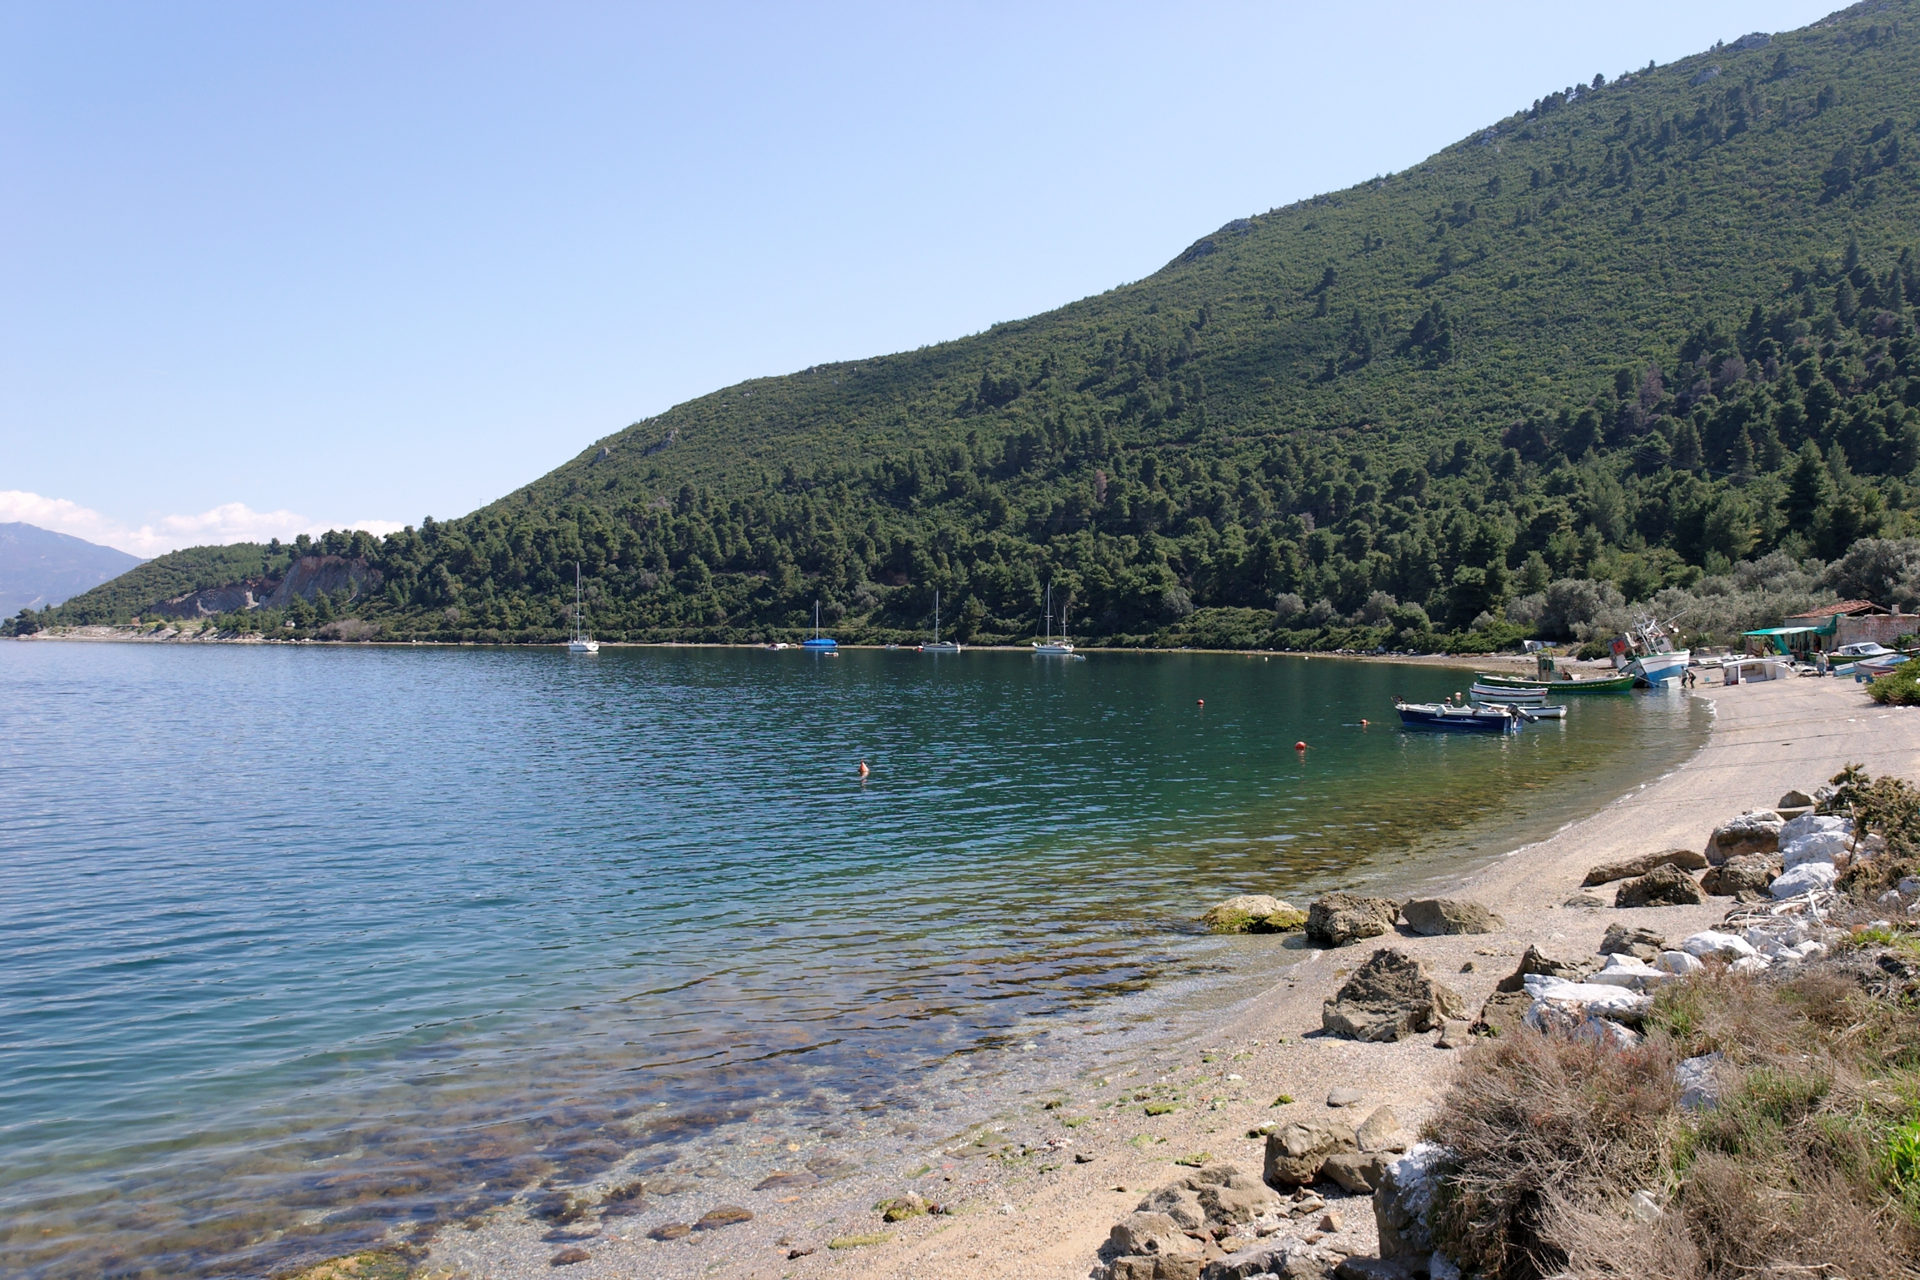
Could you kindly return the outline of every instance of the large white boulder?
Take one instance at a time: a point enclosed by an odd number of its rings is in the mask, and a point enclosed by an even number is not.
[[[1786,823],[1781,832],[1779,845],[1785,869],[1790,870],[1808,863],[1834,863],[1839,857],[1850,852],[1852,843],[1852,827],[1849,819],[1832,815],[1809,814]]]
[[[1605,967],[1585,979],[1585,983],[1617,986],[1639,991],[1676,979],[1678,975],[1628,955],[1615,954],[1609,956]]]
[[[1537,1029],[1546,1029],[1548,1025],[1564,1025],[1568,1017],[1577,1023],[1591,1016],[1636,1020],[1645,1014],[1651,1003],[1650,997],[1626,987],[1593,982],[1575,982],[1544,975],[1528,975],[1524,981],[1526,990],[1534,1002],[1527,1015],[1527,1023]]]
[[[1790,898],[1815,891],[1832,888],[1838,877],[1838,870],[1829,862],[1804,862],[1777,877],[1769,887],[1769,891],[1776,900]]]
[[[1742,937],[1713,930],[1706,930],[1691,936],[1682,942],[1682,950],[1691,955],[1702,958],[1713,956],[1729,961],[1756,956],[1756,949]]]
[[[1683,950],[1666,950],[1659,953],[1653,963],[1656,968],[1675,976],[1684,976],[1701,970],[1704,966],[1699,958]]]

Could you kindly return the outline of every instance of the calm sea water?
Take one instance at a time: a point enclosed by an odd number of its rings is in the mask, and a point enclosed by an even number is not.
[[[1505,739],[1407,735],[1394,728],[1391,695],[1439,696],[1461,686],[1460,672],[1319,660],[1105,653],[1066,663],[1021,655],[610,649],[589,660],[549,651],[0,644],[0,1272],[21,1277],[254,1274],[481,1209],[543,1179],[587,1178],[634,1148],[679,1149],[779,1098],[791,1123],[831,1125],[848,1110],[911,1087],[916,1070],[1004,1042],[1018,1027],[1132,992],[1221,943],[1194,934],[1191,921],[1211,900],[1251,889],[1297,895],[1458,854],[1500,819],[1511,833],[1550,825],[1679,761],[1703,733],[1703,714],[1678,695],[1587,699],[1568,720]]]

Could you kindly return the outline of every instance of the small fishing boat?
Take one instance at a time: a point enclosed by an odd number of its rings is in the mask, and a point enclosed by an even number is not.
[[[1567,708],[1563,705],[1519,706],[1515,708],[1523,720],[1529,722],[1541,720],[1564,720],[1567,715]]]
[[[599,651],[599,644],[582,628],[582,603],[580,565],[576,561],[576,603],[573,628],[568,647],[570,654],[594,655]]]
[[[1664,626],[1649,614],[1640,623],[1613,641],[1611,646],[1614,664],[1649,687],[1680,679],[1685,673],[1691,658],[1689,650],[1675,647],[1667,629],[1673,619]]]
[[[813,635],[801,643],[802,648],[808,650],[837,650],[837,641],[830,637],[824,637],[820,635],[820,602],[816,599],[814,613]]]
[[[1909,660],[1908,655],[1895,652],[1882,656],[1858,660],[1846,669],[1854,678],[1856,682],[1877,679],[1888,674]]]
[[[953,641],[942,642],[939,638],[940,594],[936,589],[934,599],[934,615],[933,638],[930,643],[919,646],[920,653],[952,654],[962,652],[962,645]]]
[[[1065,611],[1063,607],[1062,626],[1062,635],[1058,641],[1054,641],[1051,630],[1051,599],[1052,583],[1049,582],[1046,593],[1046,617],[1047,637],[1044,642],[1034,641],[1033,650],[1037,656],[1075,656],[1074,647],[1066,638],[1066,626]]]
[[[1475,707],[1444,703],[1415,703],[1397,702],[1396,707],[1404,728],[1430,730],[1493,733],[1508,733],[1516,731],[1522,722],[1519,710],[1511,707]]]
[[[1469,689],[1470,700],[1477,703],[1536,705],[1544,705],[1547,694],[1546,687],[1533,687],[1489,685],[1476,681]]]
[[[1476,684],[1503,688],[1542,689],[1554,696],[1620,692],[1631,691],[1636,678],[1631,674],[1579,677],[1566,672],[1555,671],[1536,677],[1526,677],[1483,672],[1475,672]]]

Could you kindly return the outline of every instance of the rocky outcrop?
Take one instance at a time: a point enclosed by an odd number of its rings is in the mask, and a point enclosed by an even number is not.
[[[1607,928],[1597,952],[1604,956],[1623,954],[1650,961],[1667,946],[1662,935],[1646,928],[1631,928],[1616,922]],[[1551,976],[1575,977],[1569,974],[1555,974]]]
[[[1698,904],[1705,900],[1699,884],[1686,872],[1670,864],[1663,864],[1644,876],[1624,884],[1616,894],[1615,907],[1625,908]]]
[[[1387,1164],[1372,1198],[1379,1236],[1379,1256],[1386,1260],[1405,1258],[1425,1262],[1434,1252],[1434,1243],[1429,1219],[1439,1181],[1439,1165],[1445,1152],[1436,1145],[1423,1143],[1412,1148],[1406,1155]]]
[[[1459,995],[1430,976],[1422,963],[1395,949],[1384,948],[1377,951],[1323,1006],[1323,1030],[1330,1034],[1363,1041],[1396,1041],[1412,1034],[1438,1029],[1445,1020],[1463,1016],[1465,1007]]]
[[[1594,886],[1619,880],[1639,877],[1662,865],[1674,865],[1686,870],[1701,870],[1709,865],[1707,858],[1699,852],[1691,849],[1671,849],[1598,865],[1590,869],[1583,881],[1583,886]]]
[[[1203,915],[1202,922],[1211,933],[1274,933],[1298,930],[1305,924],[1308,915],[1284,900],[1268,895],[1240,895],[1216,904]]]
[[[1778,813],[1770,810],[1756,810],[1747,812],[1715,829],[1709,838],[1705,853],[1709,862],[1716,865],[1741,854],[1770,853],[1778,848],[1780,834],[1784,821]]]
[[[1101,1252],[1106,1280],[1198,1280],[1202,1273],[1233,1278],[1270,1273],[1246,1268],[1247,1258],[1224,1254],[1217,1242],[1246,1229],[1258,1219],[1271,1222],[1287,1211],[1287,1203],[1271,1188],[1227,1162],[1213,1162],[1149,1193],[1134,1210],[1115,1224]]]
[[[1390,900],[1333,892],[1312,903],[1305,926],[1307,939],[1318,946],[1332,948],[1383,935],[1391,931],[1399,914],[1399,905]]]
[[[263,598],[276,585],[269,579],[259,578],[192,592],[147,606],[140,611],[140,616],[146,618],[190,619],[251,610],[260,607]]]
[[[1496,991],[1506,993],[1523,992],[1525,977],[1537,975],[1557,977],[1577,981],[1592,969],[1591,965],[1565,960],[1548,955],[1535,946],[1530,945],[1524,953],[1514,973],[1497,984]]]
[[[1744,854],[1735,856],[1716,866],[1709,869],[1701,881],[1701,889],[1708,894],[1718,896],[1736,896],[1744,894],[1764,894],[1781,869],[1778,859],[1764,854]]]
[[[1505,922],[1500,916],[1478,903],[1457,899],[1423,899],[1407,902],[1402,912],[1409,928],[1415,933],[1424,936],[1490,933],[1505,928]]]
[[[1789,872],[1809,863],[1843,864],[1853,853],[1852,822],[1843,816],[1808,814],[1786,823],[1780,832],[1779,847],[1784,870]]]
[[[1265,1182],[1274,1187],[1308,1186],[1318,1178],[1329,1157],[1338,1153],[1359,1151],[1356,1136],[1351,1126],[1331,1121],[1302,1121],[1288,1124],[1267,1137],[1263,1170]]]
[[[298,599],[310,602],[323,593],[336,597],[344,592],[351,599],[379,589],[383,576],[363,559],[353,559],[332,555],[308,555],[295,560],[281,580],[261,603],[261,607],[281,609]]]

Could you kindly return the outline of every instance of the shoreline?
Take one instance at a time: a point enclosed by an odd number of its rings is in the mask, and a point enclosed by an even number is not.
[[[486,649],[534,651],[565,648],[565,642],[523,643],[467,641],[280,639],[257,634],[217,637],[144,634],[141,629],[105,625],[13,637],[17,642],[37,642],[316,647],[355,649]],[[1300,650],[1080,646],[1081,652],[1105,655],[1162,655],[1183,654],[1337,660],[1470,669],[1476,667],[1533,669],[1534,655],[1503,652],[1478,654],[1367,652]],[[602,648],[618,650],[698,649],[775,652],[765,643],[600,641]],[[835,652],[915,652],[911,647],[850,643],[837,646]],[[989,653],[1030,653],[1024,645],[969,645],[967,649]],[[1565,669],[1578,672],[1611,669],[1605,661],[1581,662],[1564,657]],[[788,645],[790,651],[801,652],[797,643]]]
[[[1390,1105],[1408,1130],[1416,1129],[1444,1092],[1456,1055],[1423,1036],[1391,1044],[1364,1044],[1319,1036],[1320,1003],[1381,944],[1415,956],[1476,1009],[1530,943],[1571,956],[1590,956],[1607,925],[1645,926],[1675,939],[1720,921],[1730,901],[1625,910],[1572,904],[1587,866],[1674,845],[1698,848],[1714,825],[1747,808],[1770,806],[1788,788],[1809,789],[1855,760],[1876,774],[1920,775],[1920,713],[1875,706],[1853,682],[1812,679],[1694,691],[1714,712],[1706,742],[1684,761],[1537,841],[1417,881],[1419,893],[1470,898],[1503,915],[1506,926],[1495,933],[1424,938],[1403,932],[1330,952],[1305,948],[1297,935],[1241,936],[1222,949],[1208,991],[1247,988],[1204,1010],[1180,1008],[1180,996],[1147,1002],[1125,1047],[1043,1090],[979,1099],[990,1117],[959,1131],[915,1168],[903,1148],[896,1167],[829,1184],[735,1196],[755,1221],[666,1241],[648,1239],[646,1225],[666,1214],[688,1223],[717,1206],[694,1185],[661,1190],[645,1219],[614,1218],[558,1234],[511,1212],[439,1233],[428,1248],[422,1275],[508,1280],[550,1274],[558,1249],[585,1246],[567,1274],[585,1279],[633,1275],[774,1277],[1083,1279],[1111,1225],[1150,1190],[1183,1172],[1174,1161],[1203,1154],[1257,1172],[1261,1163],[1260,1126],[1300,1119],[1360,1119],[1376,1105]],[[1327,1196],[1344,1221],[1324,1242],[1365,1256],[1377,1246],[1370,1199]],[[911,1192],[952,1210],[888,1225],[871,1205]],[[1358,1088],[1364,1099],[1352,1112],[1330,1112],[1324,1101],[1334,1085]]]

